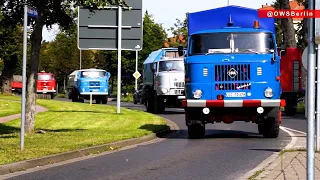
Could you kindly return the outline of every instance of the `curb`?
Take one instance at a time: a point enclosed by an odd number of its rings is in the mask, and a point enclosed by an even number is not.
[[[168,127],[166,129],[159,132],[140,137],[117,142],[105,144],[77,150],[61,153],[37,158],[18,162],[12,163],[10,164],[0,165],[0,175],[4,175],[15,172],[46,165],[60,162],[77,158],[90,155],[94,153],[101,153],[106,151],[120,148],[124,147],[138,144],[153,140],[160,136],[168,134],[174,130],[179,131],[178,126],[173,122],[165,118]]]
[[[246,173],[244,175],[237,179],[238,180],[247,180],[251,177],[257,172],[261,170],[264,170],[254,179],[267,176],[279,162],[277,162],[280,157],[280,152],[274,152],[274,153],[261,162],[258,166]],[[300,148],[299,144],[303,143],[301,138],[297,138],[296,135],[298,134],[295,134],[288,128],[280,126],[280,129],[284,131],[291,136],[292,140],[291,141],[284,149],[285,150],[290,150]]]

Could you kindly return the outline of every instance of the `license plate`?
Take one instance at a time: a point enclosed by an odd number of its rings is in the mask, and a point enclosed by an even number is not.
[[[43,91],[48,91],[48,89],[46,88],[44,88]]]
[[[244,92],[228,92],[227,94],[226,92],[226,97],[246,97],[246,93]]]
[[[94,92],[98,92],[100,90],[95,89],[91,90]]]

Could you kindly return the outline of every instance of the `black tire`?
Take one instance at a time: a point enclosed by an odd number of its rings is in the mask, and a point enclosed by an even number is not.
[[[143,98],[141,97],[139,97],[139,103],[141,104],[145,103],[143,101]]]
[[[96,104],[101,104],[102,100],[100,99],[96,99]]]
[[[102,104],[107,104],[108,102],[108,97],[107,96],[103,98],[102,99]]]
[[[262,125],[263,129],[262,127],[263,132],[262,133],[265,138],[277,138],[279,134],[279,116],[280,108],[273,108],[267,115],[267,117],[263,120]]]
[[[164,112],[165,110],[165,105],[162,97],[157,95],[156,91],[154,91],[154,100],[155,98],[154,107],[155,105],[154,109],[154,113],[156,114],[160,114]]]
[[[287,116],[292,116],[296,115],[297,109],[296,107],[287,107],[286,105],[285,110],[285,112]]]
[[[74,91],[71,93],[71,96],[72,102],[78,102],[79,101],[78,92]]]
[[[296,114],[297,110],[297,100],[291,99],[287,99],[286,101],[286,105],[284,109],[285,109],[285,112],[287,116],[294,116]]]
[[[202,122],[202,124],[198,124],[188,125],[188,134],[190,139],[200,139],[204,137],[205,135],[205,126]]]
[[[147,95],[148,95],[146,101],[146,108],[147,112],[152,113],[154,113],[154,107],[153,92],[150,90],[148,90]]]
[[[262,136],[263,132],[263,125],[262,124],[258,124],[258,130],[259,134],[261,134]]]
[[[137,104],[138,103],[135,96],[133,96],[133,104]]]

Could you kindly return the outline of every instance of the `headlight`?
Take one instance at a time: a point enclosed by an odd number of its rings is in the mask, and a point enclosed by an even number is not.
[[[163,94],[164,94],[168,93],[168,89],[164,88],[161,89],[161,90]]]
[[[201,90],[197,90],[193,92],[194,95],[193,96],[194,98],[198,99],[202,97],[202,91]]]
[[[264,92],[265,97],[269,98],[273,97],[274,93],[273,95],[273,91],[269,86]]]

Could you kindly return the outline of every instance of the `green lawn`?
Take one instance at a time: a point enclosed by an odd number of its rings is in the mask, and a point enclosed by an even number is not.
[[[5,164],[9,163],[67,151],[112,142],[143,136],[166,128],[165,121],[161,118],[152,114],[121,108],[121,114],[116,114],[116,107],[103,105],[92,105],[80,103],[63,102],[52,100],[37,100],[37,104],[49,109],[49,111],[37,114],[36,117],[36,130],[42,132],[26,136],[25,141],[25,152],[19,152],[19,133],[20,119],[15,120],[4,124],[0,124],[0,164]]]
[[[21,106],[19,102],[11,101],[13,100],[0,99],[0,117],[3,117],[11,115],[18,114],[21,112]]]

